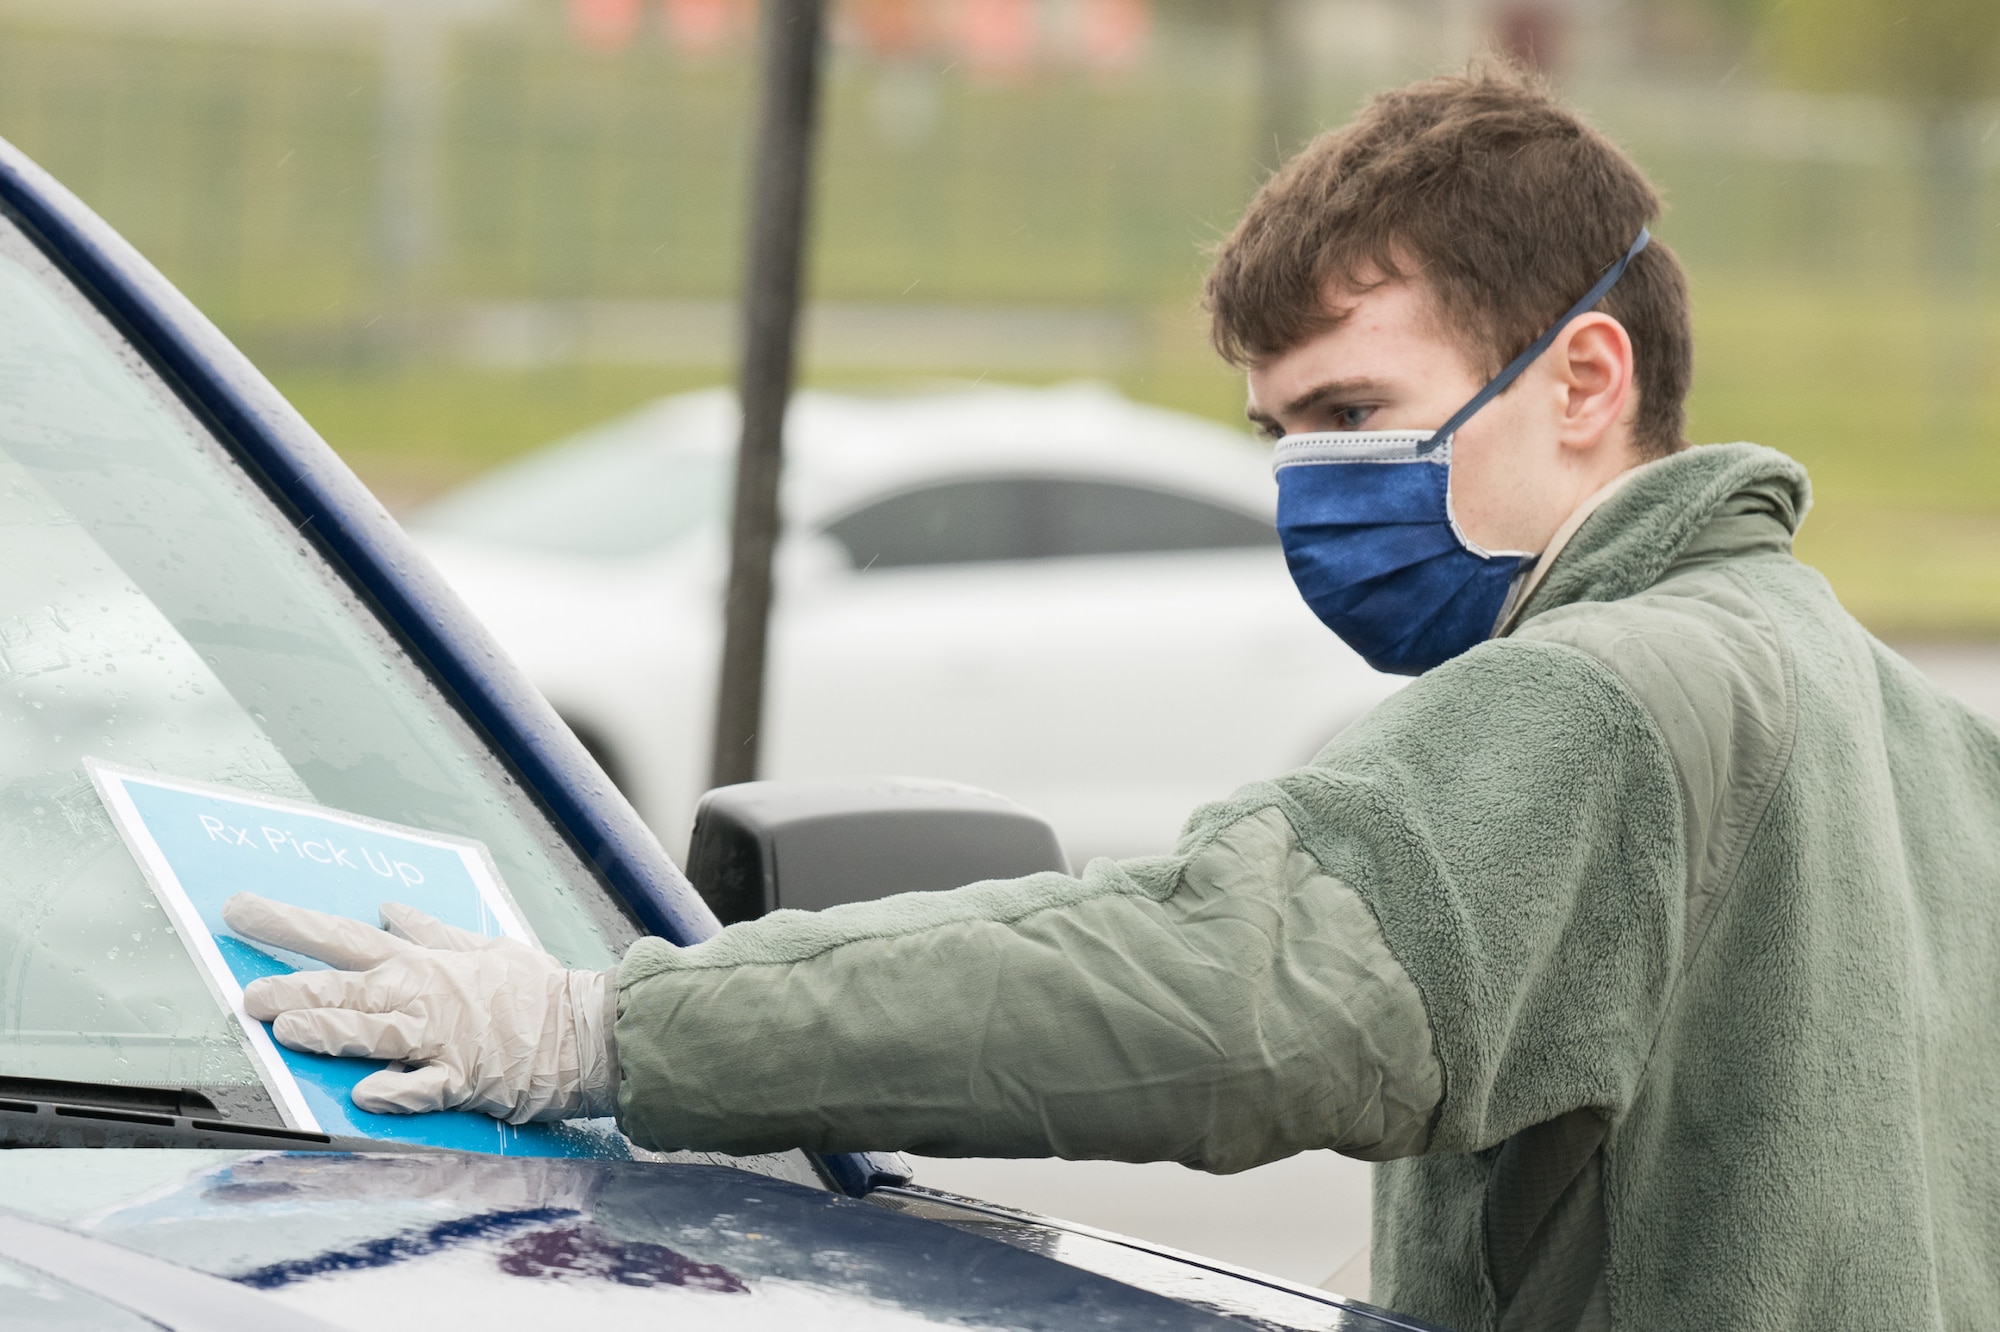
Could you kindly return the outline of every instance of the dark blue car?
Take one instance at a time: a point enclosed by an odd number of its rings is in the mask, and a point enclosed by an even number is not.
[[[480,843],[540,942],[570,966],[605,967],[644,932],[690,943],[718,929],[715,917],[573,737],[445,590],[385,512],[276,392],[159,274],[34,164],[0,142],[0,1145],[0,1296],[0,1326],[54,1328],[551,1328],[618,1318],[674,1327],[1383,1328],[1417,1325],[1322,1294],[1110,1235],[920,1188],[896,1157],[782,1155],[745,1159],[641,1152],[605,1124],[579,1127],[553,1155],[543,1139],[497,1139],[493,1151],[450,1151],[305,1129],[277,1103],[222,995],[173,926],[89,776],[104,764],[335,810]]]

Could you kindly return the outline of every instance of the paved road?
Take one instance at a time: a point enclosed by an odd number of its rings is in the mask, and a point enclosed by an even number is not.
[[[1367,1165],[1319,1151],[1230,1177],[1207,1176],[1178,1166],[1059,1161],[919,1160],[920,1182],[1109,1229],[1313,1285],[1325,1284],[1346,1294],[1365,1298],[1369,1209]],[[2000,644],[1901,644],[1899,651],[1972,706],[2000,720]]]
[[[2000,644],[1897,643],[1897,650],[1968,704],[2000,720]]]

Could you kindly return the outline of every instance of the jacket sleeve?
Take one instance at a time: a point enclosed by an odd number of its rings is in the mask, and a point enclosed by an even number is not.
[[[1080,877],[1046,874],[806,913],[781,911],[688,949],[642,940],[619,968],[620,1125],[642,1146],[734,1151],[904,1149],[930,1154],[1172,1160],[1214,1171],[1235,1171],[1314,1147],[1380,1160],[1436,1147],[1444,1123],[1458,1140],[1500,1083],[1561,1052],[1539,1036],[1533,1054],[1509,1039],[1523,1017],[1547,1007],[1643,1006],[1605,988],[1632,950],[1661,946],[1628,869],[1632,816],[1652,814],[1665,759],[1645,743],[1643,718],[1604,668],[1568,648],[1494,644],[1421,679],[1332,744],[1311,767],[1198,812],[1172,858],[1093,862]]]

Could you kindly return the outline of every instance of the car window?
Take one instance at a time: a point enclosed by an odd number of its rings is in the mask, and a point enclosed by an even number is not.
[[[103,810],[82,762],[86,756],[482,840],[542,944],[573,966],[608,966],[636,931],[568,844],[302,534],[17,229],[0,217],[0,734],[0,1075],[240,1089],[259,1081],[235,1028],[210,994]]]
[[[572,555],[625,557],[664,547],[725,514],[731,489],[729,456],[678,445],[673,434],[695,423],[674,421],[676,407],[690,412],[704,404],[672,403],[655,406],[597,428],[479,477],[410,516],[413,530]]]
[[[1179,493],[1103,480],[1041,477],[998,477],[941,483],[888,497],[829,524],[825,531],[846,549],[856,569],[870,569],[996,561],[1193,551],[1275,546],[1276,538],[1271,521]]]

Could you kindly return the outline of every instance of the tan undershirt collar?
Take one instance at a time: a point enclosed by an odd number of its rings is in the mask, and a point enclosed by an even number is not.
[[[1509,598],[1493,637],[1504,637],[1516,626],[1519,615],[1569,542],[1588,518],[1636,475],[1662,460],[1656,459],[1624,471],[1582,501],[1564,521],[1530,571],[1516,586]]]

